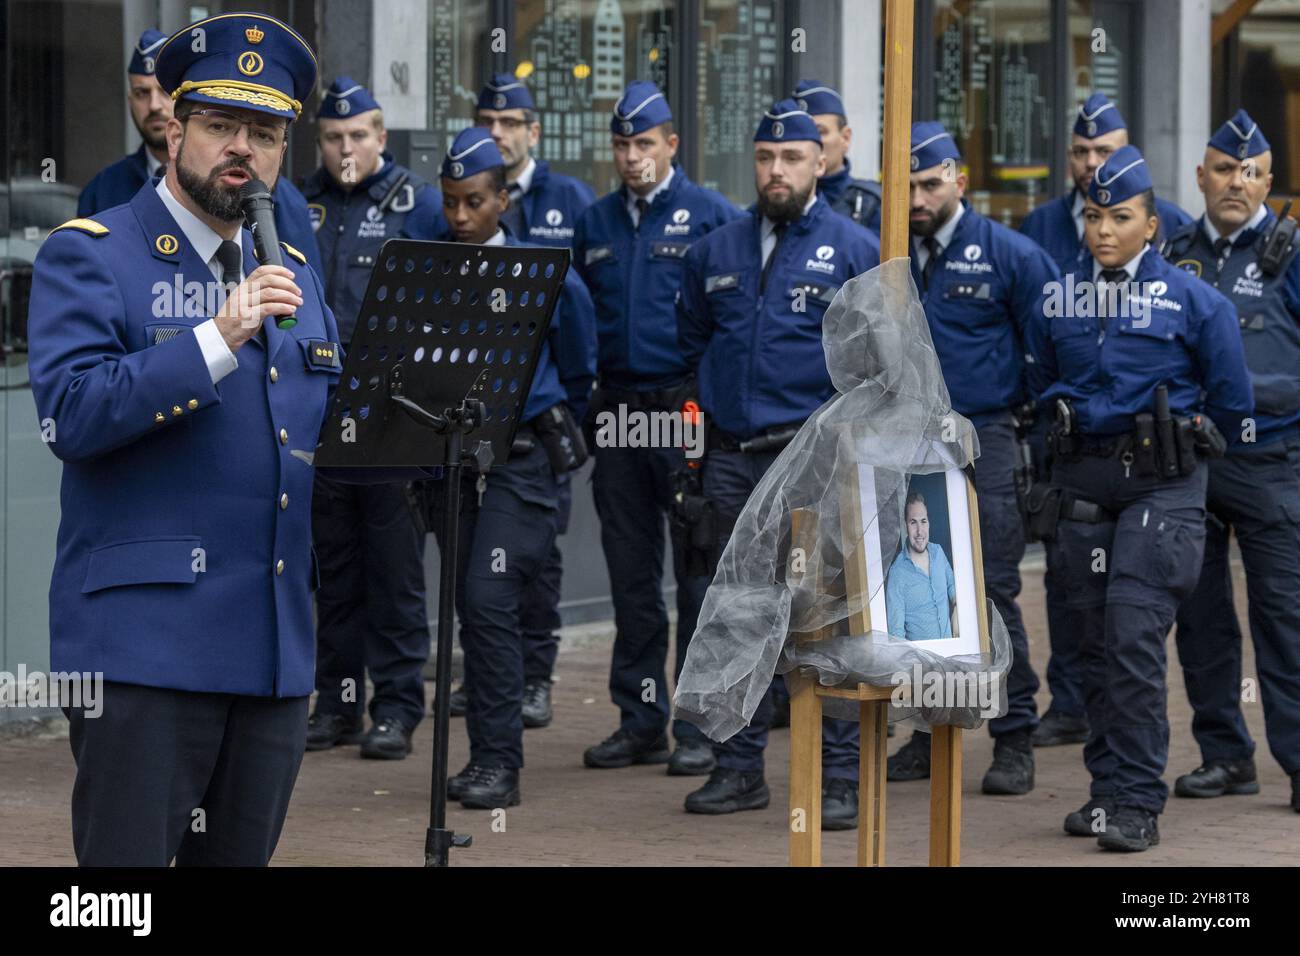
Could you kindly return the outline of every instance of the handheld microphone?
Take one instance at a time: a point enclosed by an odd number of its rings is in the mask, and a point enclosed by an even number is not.
[[[274,219],[274,200],[268,187],[259,179],[251,179],[240,188],[241,207],[253,237],[255,256],[260,264],[284,266]],[[298,320],[292,315],[276,317],[276,326],[281,330],[288,330],[296,326]]]

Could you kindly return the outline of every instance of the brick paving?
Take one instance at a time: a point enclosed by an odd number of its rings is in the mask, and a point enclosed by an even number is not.
[[[527,732],[522,805],[500,817],[451,806],[450,823],[457,831],[473,834],[474,847],[454,852],[454,865],[782,865],[786,860],[787,731],[774,731],[768,753],[768,778],[773,798],[768,810],[715,818],[685,814],[681,799],[701,778],[669,778],[660,766],[597,771],[582,767],[581,751],[614,729],[616,716],[605,689],[610,634],[568,642],[558,663],[553,726]],[[1063,817],[1086,799],[1086,780],[1078,745],[1037,751],[1037,787],[1027,797],[995,798],[979,794],[979,783],[992,755],[985,729],[964,734],[963,865],[1293,865],[1300,857],[1300,816],[1289,810],[1289,783],[1265,748],[1260,704],[1246,704],[1247,722],[1259,745],[1260,796],[1194,801],[1171,798],[1161,822],[1162,844],[1144,854],[1120,856],[1100,852],[1093,841],[1065,836],[1060,830]],[[306,756],[274,864],[279,865],[420,865],[427,821],[432,727],[426,720],[416,732],[414,756],[397,763],[362,761],[355,746]],[[0,846],[0,865],[72,864],[67,805],[74,771],[66,740],[55,733],[0,741],[0,832],[9,837]],[[926,861],[928,786],[925,781],[888,786],[888,863],[918,866]],[[1167,781],[1200,762],[1189,729],[1190,716],[1171,638],[1171,758]],[[1022,599],[1035,664],[1041,675],[1046,653],[1041,566],[1027,561]],[[828,866],[854,863],[856,832],[823,834],[824,861]],[[464,765],[468,749],[461,720],[452,727],[452,770]],[[1237,605],[1246,630],[1244,588],[1237,566]],[[1253,674],[1253,658],[1247,641],[1246,674]],[[1044,685],[1039,708],[1048,703]]]

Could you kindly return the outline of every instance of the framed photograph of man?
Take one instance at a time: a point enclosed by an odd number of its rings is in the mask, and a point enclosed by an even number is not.
[[[910,642],[945,657],[977,655],[988,649],[982,566],[978,548],[978,520],[973,491],[966,473],[959,469],[905,476],[900,486],[895,479],[888,490],[881,488],[873,468],[863,465],[858,468],[858,514],[876,518],[862,530],[862,553],[870,604],[871,629]]]

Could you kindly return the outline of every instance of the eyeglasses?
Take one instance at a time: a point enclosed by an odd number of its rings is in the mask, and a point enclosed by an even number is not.
[[[286,127],[262,122],[242,120],[230,113],[217,109],[200,109],[185,115],[184,120],[196,120],[195,125],[203,135],[218,143],[225,143],[235,138],[242,127],[248,127],[248,139],[253,146],[266,151],[277,150],[284,144],[287,134]]]
[[[514,132],[530,124],[527,120],[511,117],[494,117],[480,116],[477,120],[477,126],[490,129],[496,124],[500,124],[503,129],[508,132]]]

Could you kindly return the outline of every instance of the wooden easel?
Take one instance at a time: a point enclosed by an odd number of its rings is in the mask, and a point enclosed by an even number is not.
[[[794,672],[786,676],[791,692],[790,769],[790,862],[793,867],[821,865],[822,699],[828,697],[860,701],[859,836],[857,865],[884,866],[886,838],[886,773],[888,706],[895,689],[859,684],[853,687],[824,687],[814,679]],[[908,213],[914,0],[886,0],[882,228],[881,261],[908,256]],[[960,863],[961,780],[961,729],[949,726],[932,727],[930,835],[929,865],[956,866]],[[861,541],[865,530],[855,486],[841,498],[841,530],[845,555],[858,555],[856,561],[846,561],[845,584],[848,593],[866,596],[869,591]],[[988,632],[977,509],[974,490],[968,486],[982,643],[987,651]],[[792,514],[792,543],[812,545],[817,529],[810,513],[797,511]],[[864,634],[872,630],[868,603],[864,598],[862,610],[848,615],[849,633]],[[796,641],[818,640],[828,634],[795,634]]]

